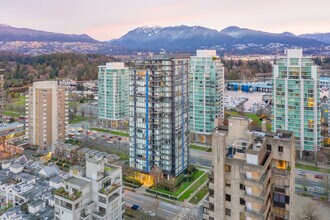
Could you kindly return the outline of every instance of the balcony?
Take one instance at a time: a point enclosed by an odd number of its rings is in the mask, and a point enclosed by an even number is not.
[[[288,170],[282,169],[274,169],[273,171],[275,175],[278,175],[283,177],[287,177],[291,174],[290,173]]]
[[[106,212],[93,212],[93,215],[97,217],[99,218],[97,219],[106,219],[104,217],[106,216]]]
[[[115,190],[121,186],[120,184],[112,184],[110,187],[101,189],[99,192],[103,194],[108,195]]]
[[[264,205],[266,201],[266,199],[270,196],[268,196],[270,192],[272,184],[269,183],[264,189],[263,187],[263,189],[259,195],[247,194],[245,191],[244,198],[248,201],[256,202],[262,205]]]
[[[267,219],[267,217],[269,212],[271,201],[270,203],[270,198],[269,198],[266,203],[267,204],[265,204],[261,207],[259,211],[255,210],[247,210],[249,209],[245,208],[245,214],[248,218],[249,217],[256,219],[261,220]]]
[[[81,197],[82,196],[82,192],[80,191],[78,191],[74,193],[70,194],[70,193],[65,191],[64,188],[59,188],[61,189],[58,189],[54,191],[54,195],[57,195],[64,198],[69,200],[74,201]]]
[[[268,151],[265,155],[265,156],[258,165],[246,163],[245,163],[244,167],[245,165],[246,170],[251,171],[257,171],[261,173],[262,174],[264,174],[267,169],[268,171],[271,162],[272,160],[272,155],[271,151],[269,154]]]

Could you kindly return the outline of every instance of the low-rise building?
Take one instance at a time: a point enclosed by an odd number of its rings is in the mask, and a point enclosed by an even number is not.
[[[65,187],[59,189],[54,192],[55,198],[55,220],[65,219],[67,220],[90,219],[121,219],[124,211],[123,207],[122,190],[122,174],[121,169],[122,168],[105,163],[103,159],[90,158],[86,162],[86,172],[85,176],[77,175],[72,175],[66,180],[64,182]]]

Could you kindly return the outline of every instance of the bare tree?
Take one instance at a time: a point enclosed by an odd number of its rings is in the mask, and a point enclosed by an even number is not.
[[[303,206],[303,210],[299,215],[299,219],[302,220],[320,220],[322,219],[317,206],[315,203],[310,202],[310,203],[307,204]]]
[[[153,178],[154,185],[156,186],[156,199],[158,196],[157,191],[159,182],[163,175],[162,171],[156,164],[152,169],[150,173]]]
[[[322,182],[323,188],[324,186],[326,200],[329,200],[330,188],[330,179],[328,174],[326,173],[322,176],[324,176]]]
[[[85,121],[85,109],[83,108],[81,108],[81,112],[82,120]]]

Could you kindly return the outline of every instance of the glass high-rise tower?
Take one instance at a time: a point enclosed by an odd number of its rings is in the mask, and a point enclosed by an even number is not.
[[[116,127],[121,122],[126,119],[127,121],[129,114],[128,110],[129,106],[129,100],[128,102],[129,93],[129,68],[125,67],[124,63],[118,62],[113,63],[108,63],[104,65],[98,67],[99,71],[98,72],[98,117],[103,123],[106,126]]]
[[[188,79],[189,59],[178,55],[176,56],[160,55],[136,64],[135,69],[131,71],[130,80],[130,123],[130,158],[129,162],[131,167],[143,173],[149,173],[157,165],[167,177],[180,175],[187,167],[189,155],[188,144]]]
[[[303,151],[316,151],[320,145],[320,94],[318,68],[313,62],[312,58],[303,56],[303,52],[302,49],[289,49],[286,56],[278,58],[273,67],[273,87],[272,126],[272,130],[275,131],[279,129],[283,129],[293,131],[296,138],[296,145],[301,157]]]
[[[220,123],[224,117],[224,107],[223,103],[224,91],[224,68],[219,57],[216,56],[216,50],[197,50],[196,56],[191,56],[190,59],[189,86],[189,90],[190,94],[189,98],[190,104],[190,128],[192,132],[193,141],[211,144],[213,130],[220,119]]]

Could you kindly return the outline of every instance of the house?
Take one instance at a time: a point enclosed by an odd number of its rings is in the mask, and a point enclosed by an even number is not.
[[[61,172],[59,168],[58,168],[56,164],[52,163],[49,163],[49,164],[43,167],[38,173],[43,176],[46,177],[48,177],[60,174]]]
[[[45,201],[41,199],[38,199],[28,204],[28,211],[30,214],[34,214],[38,212],[46,207],[46,203]]]
[[[13,173],[17,174],[23,171],[24,167],[24,166],[18,163],[15,163],[10,166],[10,171]]]

